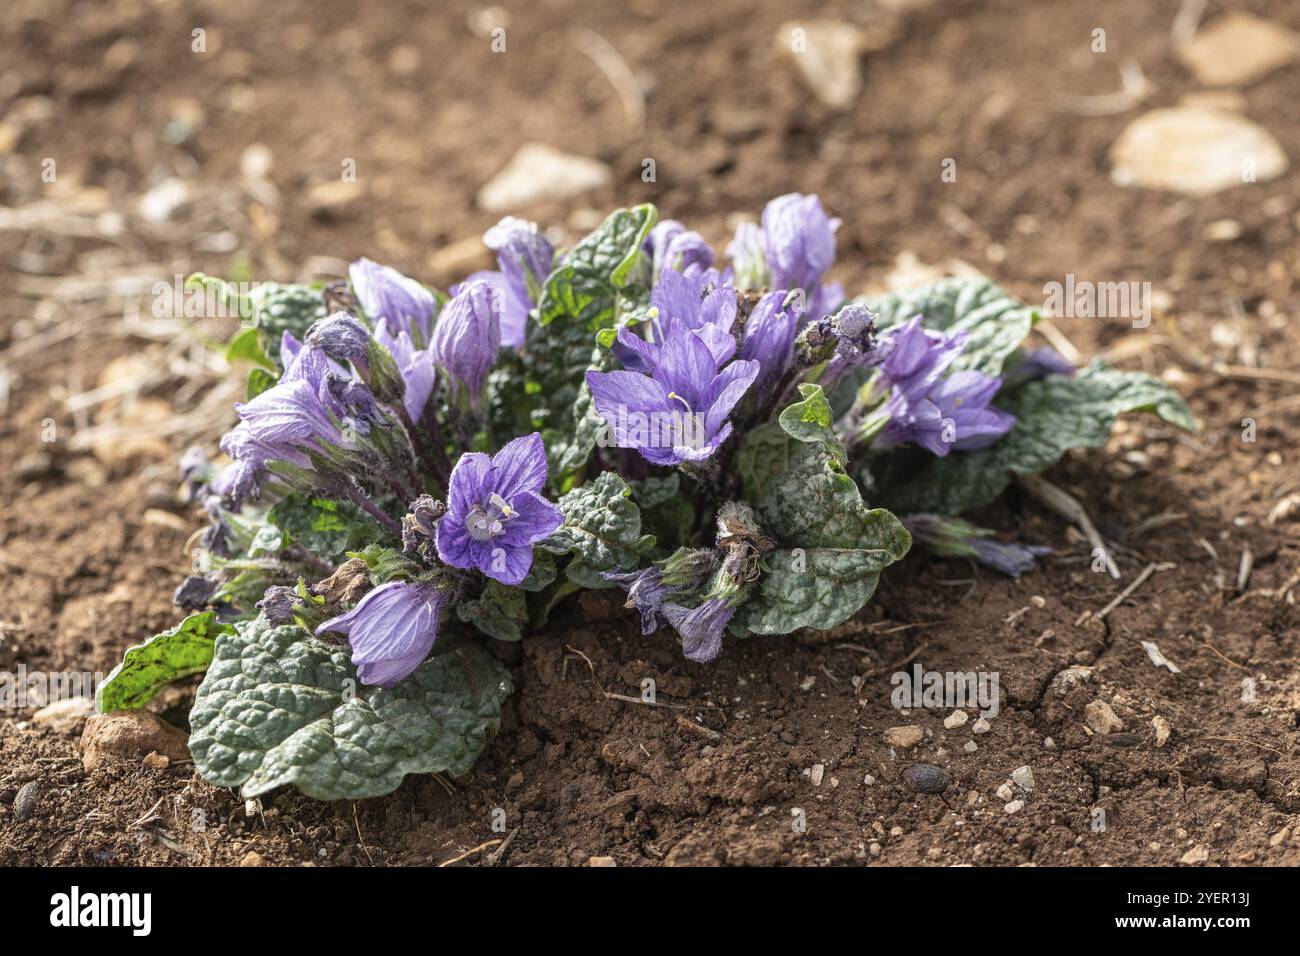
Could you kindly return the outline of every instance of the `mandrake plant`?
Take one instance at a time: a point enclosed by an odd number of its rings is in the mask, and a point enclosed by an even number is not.
[[[507,217],[483,237],[499,263],[442,293],[365,258],[351,265],[349,280],[325,286],[266,285],[232,305],[247,317],[228,354],[252,362],[237,426],[222,439],[223,465],[192,449],[183,460],[183,479],[208,516],[195,573],[178,587],[174,601],[191,616],[129,651],[98,692],[102,712],[144,706],[168,681],[206,670],[190,716],[190,747],[202,777],[251,798],[288,783],[319,799],[354,798],[391,792],[407,773],[466,773],[497,728],[512,681],[486,642],[515,641],[542,627],[557,604],[579,589],[622,588],[648,639],[674,640],[688,659],[708,663],[733,639],[839,626],[871,599],[881,573],[917,543],[1018,576],[1050,549],[1006,541],[960,516],[997,498],[1015,477],[1042,473],[1069,449],[1102,446],[1118,414],[1143,409],[1190,430],[1196,425],[1181,399],[1157,379],[1096,364],[1076,370],[1051,350],[1024,347],[1038,314],[987,279],[946,279],[910,293],[851,299],[825,277],[835,258],[837,226],[816,196],[789,194],[767,204],[760,224],[740,227],[721,264],[701,236],[645,205],[619,211],[561,256],[534,224]],[[189,281],[235,296],[229,284],[198,275]]]

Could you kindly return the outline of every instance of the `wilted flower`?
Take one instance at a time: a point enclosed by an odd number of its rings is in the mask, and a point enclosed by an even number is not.
[[[444,308],[434,330],[430,351],[435,362],[444,368],[453,379],[468,390],[471,404],[477,404],[485,377],[494,363],[501,344],[500,317],[494,292],[489,283],[478,281],[461,285],[459,291]]]
[[[391,687],[414,671],[426,658],[436,639],[445,596],[433,582],[412,583],[393,581],[384,584],[367,593],[352,610],[322,623],[316,630],[317,635],[333,631],[347,636],[351,647],[351,659],[363,684]]]
[[[1051,547],[1000,542],[991,539],[992,531],[978,527],[960,518],[924,513],[903,517],[902,522],[911,534],[936,554],[949,557],[969,557],[988,567],[1015,578],[1032,569],[1036,558],[1053,553]]]
[[[173,592],[172,603],[177,607],[187,610],[200,610],[209,604],[218,587],[218,582],[199,575],[192,575],[185,578],[181,585]]]
[[[638,609],[641,617],[643,635],[653,634],[661,625],[661,611],[666,597],[675,593],[680,589],[664,584],[661,569],[652,566],[643,570],[625,573],[617,571],[602,572],[602,577],[617,584],[628,592],[625,607]]]
[[[586,377],[596,407],[610,428],[615,446],[634,449],[654,464],[669,465],[708,459],[731,434],[732,424],[726,419],[760,372],[757,361],[735,360],[718,371],[716,360],[703,334],[688,330],[682,322],[674,320],[662,345],[645,356],[655,364],[648,374],[624,370],[608,372],[588,371]]]
[[[1049,346],[1026,350],[1021,354],[1019,362],[1008,372],[1004,374],[1003,388],[1011,388],[1023,383],[1045,377],[1050,374],[1073,375],[1076,370],[1074,365]]]
[[[446,564],[458,568],[474,568],[505,584],[515,585],[524,580],[532,565],[532,545],[548,536],[564,522],[560,509],[540,495],[547,476],[546,452],[539,432],[513,440],[491,457],[483,453],[467,452],[458,459],[450,477],[447,513],[437,522],[436,545],[439,558]]]
[[[435,535],[437,523],[447,511],[443,503],[426,494],[420,496],[410,504],[408,513],[402,519],[402,538],[404,550],[416,552],[427,558],[432,558],[435,552]]]
[[[274,626],[280,626],[294,623],[296,610],[303,606],[303,601],[296,589],[291,587],[278,585],[267,588],[262,599],[254,605],[261,612],[268,622]]]
[[[716,658],[721,651],[723,634],[735,611],[735,607],[718,598],[709,598],[693,610],[671,603],[663,604],[662,614],[680,635],[684,654],[688,659],[699,662],[709,662]]]
[[[890,331],[885,337],[886,356],[881,365],[881,387],[892,387],[910,397],[924,396],[962,352],[969,337],[964,331],[949,336],[925,329],[922,324],[922,317],[918,315],[907,323]]]
[[[436,309],[436,301],[432,293],[421,284],[393,269],[362,257],[349,267],[349,277],[357,297],[368,318],[375,327],[383,320],[392,335],[405,331],[421,343],[428,341],[431,321]]]

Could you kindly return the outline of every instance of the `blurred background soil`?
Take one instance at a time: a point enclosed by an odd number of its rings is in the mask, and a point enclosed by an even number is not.
[[[1014,491],[982,521],[1057,554],[1019,582],[917,553],[886,573],[874,603],[836,631],[730,642],[715,666],[685,662],[666,634],[644,639],[615,599],[589,594],[507,655],[518,684],[499,736],[466,780],[409,779],[388,798],[320,805],[285,791],[256,808],[199,780],[191,764],[111,756],[89,774],[81,764],[79,715],[36,719],[34,706],[0,714],[0,864],[522,864],[862,864],[1300,864],[1299,477],[1300,180],[1292,167],[1205,196],[1115,185],[1108,150],[1147,110],[1188,105],[1259,124],[1293,160],[1300,156],[1300,62],[1286,55],[1225,82],[1205,71],[1264,58],[1271,47],[1248,34],[1211,44],[1198,70],[1178,43],[1235,10],[1300,33],[1300,6],[1271,2],[738,2],[476,4],[10,0],[0,30],[0,670],[109,671],[125,648],[179,619],[168,598],[188,567],[187,542],[201,520],[178,499],[176,457],[191,443],[214,449],[240,387],[212,346],[234,321],[152,314],[153,285],[196,270],[236,279],[319,279],[364,254],[443,287],[490,262],[478,238],[500,215],[479,192],[529,142],[601,163],[591,189],[557,198],[554,177],[526,176],[512,208],[570,243],[616,206],[646,201],[701,230],[721,252],[735,224],[784,191],[816,192],[843,221],[834,276],[851,291],[917,283],[942,271],[983,271],[1031,303],[1063,277],[1152,282],[1160,312],[1148,330],[1121,320],[1056,318],[1055,329],[1081,354],[1162,375],[1186,396],[1205,428],[1191,437],[1147,419],[1124,421],[1106,451],[1070,456],[1050,477],[1085,503],[1115,551],[1123,579],[1092,572],[1088,544],[1052,511]],[[943,725],[948,711],[892,709],[890,673],[913,662],[934,671],[998,671],[1004,700],[987,733]],[[819,97],[790,46],[798,27],[831,71]],[[902,772],[918,761],[945,769],[942,794],[917,793]],[[1092,703],[1106,703],[1124,726],[1101,736],[1084,719]],[[598,689],[635,696],[650,676],[665,707],[609,700]],[[167,693],[158,706],[181,722],[193,684]],[[1152,562],[1162,566],[1101,620],[1099,613]],[[918,727],[920,743],[890,748],[887,729]],[[496,807],[506,810],[509,843],[488,843]],[[1181,672],[1154,665],[1139,641],[1152,641]]]

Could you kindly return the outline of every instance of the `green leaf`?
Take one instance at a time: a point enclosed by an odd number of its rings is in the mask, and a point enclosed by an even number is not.
[[[528,618],[525,592],[518,587],[511,587],[489,579],[482,594],[472,601],[462,602],[456,606],[456,613],[460,620],[472,625],[484,633],[496,639],[506,641],[517,641],[523,638],[523,630]]]
[[[924,327],[952,334],[963,330],[970,335],[962,354],[953,365],[953,369],[970,369],[994,376],[1002,375],[1004,360],[1017,349],[1027,336],[1039,315],[1038,311],[1016,299],[990,279],[980,278],[946,278],[905,293],[891,293],[866,300],[882,329],[907,322],[918,314],[922,315]]]
[[[188,617],[174,628],[162,632],[127,650],[122,660],[99,686],[97,692],[97,708],[101,713],[143,707],[167,684],[180,678],[205,670],[212,659],[215,639],[219,635],[233,632],[233,627],[217,621],[214,611],[205,611]]]
[[[263,368],[272,373],[278,372],[277,364],[268,356],[263,346],[261,335],[256,327],[248,327],[237,332],[227,345],[225,355],[228,362],[247,361]]]
[[[202,777],[217,786],[241,788],[242,797],[252,798],[289,783],[314,799],[354,799],[391,793],[408,773],[466,774],[500,724],[501,705],[512,689],[508,672],[480,646],[465,644],[449,648],[424,662],[414,673],[391,689],[360,686],[345,646],[326,642],[295,626],[272,627],[261,617],[218,638],[212,666],[199,689],[191,716],[190,749]]]
[[[276,384],[278,380],[276,375],[260,365],[249,370],[246,380],[245,389],[245,401],[250,401]]]
[[[298,543],[311,552],[335,563],[340,562],[348,552],[360,551],[383,536],[383,531],[372,519],[357,507],[349,503],[295,493],[288,496],[276,504],[270,512],[270,520],[275,526],[288,534],[292,542]]]
[[[598,572],[621,568],[636,568],[642,554],[653,546],[653,537],[642,536],[640,513],[624,480],[614,472],[606,471],[560,498],[557,503],[564,515],[564,523],[542,546],[554,554],[575,554],[574,565],[581,565],[580,573],[591,587],[605,586]]]
[[[910,535],[891,512],[866,507],[856,484],[824,440],[799,441],[783,433],[779,426],[770,424],[753,431],[738,451],[738,463],[745,485],[745,499],[753,505],[763,531],[777,541],[778,550],[766,559],[764,573],[732,620],[732,628],[739,633],[787,633],[803,627],[826,628],[837,626],[859,609],[874,593],[881,570],[903,557],[911,545]]]
[[[1016,388],[1008,397],[999,396],[999,404],[1017,416],[1017,425],[992,448],[975,452],[954,452],[940,459],[910,450],[899,458],[895,452],[871,467],[882,490],[883,503],[901,513],[934,512],[952,516],[991,503],[1015,477],[1038,474],[1055,464],[1069,448],[1096,448],[1105,445],[1118,415],[1133,411],[1151,411],[1169,423],[1193,431],[1199,427],[1184,402],[1168,385],[1144,373],[1114,370],[1098,361],[1071,376],[1051,375]]]
[[[621,209],[614,212],[592,233],[579,242],[547,279],[538,305],[539,323],[545,326],[563,317],[594,332],[613,323],[617,296],[641,255],[641,246],[658,217],[653,205],[643,204],[630,209]]]
[[[802,384],[798,387],[804,399],[787,407],[779,414],[778,421],[783,431],[800,442],[816,443],[842,467],[847,465],[848,458],[845,448],[832,429],[832,414],[831,407],[819,384]]]
[[[347,558],[360,558],[366,565],[371,584],[376,586],[395,580],[412,580],[425,569],[395,549],[372,543],[359,551],[347,552]]]
[[[283,332],[288,331],[300,340],[315,321],[326,317],[326,309],[321,291],[308,285],[266,282],[258,285],[253,292],[253,323],[265,336],[267,353],[278,361]]]

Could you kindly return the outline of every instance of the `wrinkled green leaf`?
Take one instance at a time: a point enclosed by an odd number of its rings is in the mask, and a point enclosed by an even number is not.
[[[626,283],[641,254],[641,246],[658,217],[653,205],[643,204],[630,209],[621,209],[614,212],[592,233],[579,242],[547,279],[538,306],[539,321],[544,327],[563,317],[594,332],[613,323],[618,292]]]
[[[283,332],[288,331],[301,341],[307,331],[315,321],[326,317],[326,309],[321,291],[308,285],[266,282],[258,285],[252,295],[254,309],[252,317],[253,325],[263,333],[268,354],[278,362]]]
[[[571,581],[574,574],[581,575],[585,587],[606,587],[598,572],[621,568],[636,568],[642,554],[654,545],[653,536],[642,536],[640,512],[631,498],[628,486],[616,473],[607,471],[561,497],[557,503],[564,515],[564,524],[540,546],[556,554],[572,554],[576,557],[569,570]]]
[[[101,713],[143,707],[167,684],[180,678],[205,670],[212,658],[215,639],[222,634],[233,632],[233,626],[218,622],[214,612],[207,611],[191,615],[175,627],[162,632],[127,650],[122,660],[98,687],[96,697],[97,708]]]
[[[249,370],[246,380],[245,389],[245,401],[250,401],[276,384],[278,380],[277,376],[263,367],[257,366]]]
[[[763,531],[776,540],[780,549],[766,559],[763,574],[730,625],[739,633],[786,633],[804,627],[824,629],[841,624],[873,595],[882,569],[902,558],[910,547],[910,536],[895,516],[886,510],[867,508],[856,485],[823,440],[799,441],[783,433],[777,425],[766,425],[750,433],[738,454],[738,464],[745,483],[745,498],[753,505]]]
[[[519,588],[504,585],[494,580],[489,580],[480,596],[472,601],[463,601],[456,606],[456,613],[460,620],[472,625],[484,633],[498,640],[515,641],[521,640],[528,616],[525,592]]]
[[[953,515],[991,503],[1006,488],[1014,476],[1041,474],[1071,448],[1096,448],[1104,445],[1119,414],[1146,410],[1179,427],[1196,431],[1197,423],[1180,397],[1166,384],[1143,373],[1115,370],[1096,362],[1072,376],[1052,375],[1017,388],[1008,396],[999,396],[998,403],[1017,416],[1017,425],[991,449],[974,452],[954,452],[940,459],[910,449],[897,457],[895,452],[871,468],[882,490],[882,503],[901,513],[933,512]]]
[[[272,627],[262,617],[218,638],[212,664],[198,692],[191,716],[190,748],[201,776],[216,786],[241,788],[242,797],[252,798],[289,783],[316,799],[354,799],[385,794],[395,789],[406,774],[444,772],[457,776],[466,774],[500,724],[501,705],[512,689],[508,672],[480,646],[467,644],[452,647],[427,660],[409,677],[391,689],[360,686],[345,646],[329,643],[295,626]]]
[[[311,497],[301,494],[291,494],[276,504],[271,510],[270,519],[275,526],[288,534],[291,541],[328,560],[339,563],[348,552],[362,550],[382,537],[383,531],[369,516],[352,504],[319,497]]]
[[[819,384],[800,384],[799,389],[803,399],[783,409],[778,418],[779,425],[785,433],[801,442],[818,444],[842,467],[847,464],[847,454],[843,445],[831,428],[832,420],[831,407]]]

